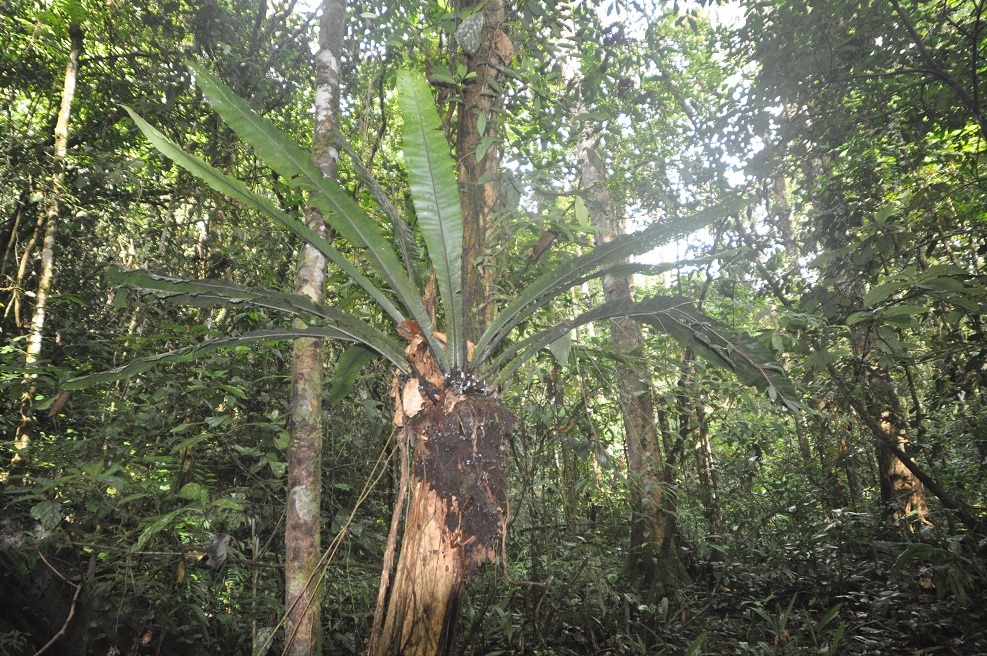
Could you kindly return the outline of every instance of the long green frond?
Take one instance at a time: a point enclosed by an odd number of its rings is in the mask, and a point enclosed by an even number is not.
[[[326,396],[326,400],[330,405],[334,406],[348,396],[353,387],[362,368],[370,361],[375,358],[378,354],[360,344],[354,344],[346,349],[337,360],[330,383],[329,391]]]
[[[743,201],[733,200],[700,211],[688,217],[665,223],[656,223],[637,233],[622,235],[542,275],[523,290],[516,300],[505,307],[496,317],[477,343],[472,365],[475,369],[491,356],[493,351],[519,323],[560,294],[588,279],[601,275],[606,266],[632,256],[645,253],[660,245],[689,234],[743,208]]]
[[[274,291],[258,288],[248,288],[223,281],[211,280],[190,280],[167,277],[137,270],[133,271],[114,267],[109,269],[106,276],[108,281],[151,293],[169,302],[203,307],[224,306],[245,306],[275,310],[299,317],[333,331],[331,337],[362,344],[380,353],[403,369],[408,369],[403,349],[396,340],[356,317],[327,305],[317,303],[302,295]]]
[[[383,279],[421,328],[435,354],[440,357],[445,350],[433,335],[434,329],[417,289],[403,268],[389,242],[369,215],[333,180],[324,176],[312,160],[310,153],[299,147],[270,121],[251,110],[247,102],[237,96],[217,78],[201,68],[192,66],[197,83],[206,98],[228,126],[250,145],[262,160],[292,185],[310,192],[309,201],[322,212],[325,219],[341,236],[355,246],[362,248],[379,276]]]
[[[196,156],[187,153],[129,108],[125,108],[138,127],[157,150],[212,188],[277,221],[297,236],[311,244],[348,275],[377,302],[397,324],[404,320],[404,316],[387,296],[366,276],[351,263],[327,240],[301,222],[281,210],[267,198],[251,190],[241,181],[223,173]]]
[[[376,203],[378,209],[384,213],[390,221],[394,235],[394,240],[398,246],[409,277],[423,289],[425,285],[423,268],[421,264],[421,251],[413,236],[409,227],[391,201],[380,183],[369,171],[344,137],[337,131],[334,135],[335,142],[349,157],[351,167]]]
[[[334,328],[326,326],[308,326],[304,328],[292,328],[254,331],[235,336],[219,338],[177,350],[136,359],[127,364],[117,368],[93,374],[72,378],[62,385],[63,390],[77,390],[103,383],[115,382],[141,373],[159,364],[193,361],[211,351],[221,347],[242,345],[259,341],[276,341],[310,337],[345,339],[350,339]],[[406,362],[396,362],[392,361],[397,366],[407,372],[409,367]]]
[[[462,322],[462,284],[463,220],[455,168],[429,86],[421,75],[399,70],[397,81],[398,99],[404,123],[403,148],[415,210],[431,263],[435,271],[439,293],[443,305],[448,334],[447,363],[450,370],[461,370],[465,363],[465,344]]]
[[[795,388],[768,348],[749,334],[733,330],[699,311],[688,298],[657,296],[636,302],[626,298],[608,302],[575,318],[535,334],[513,346],[498,357],[493,367],[499,372],[492,381],[495,385],[503,384],[528,360],[540,350],[577,327],[590,323],[618,317],[627,317],[639,323],[647,324],[657,331],[670,336],[684,346],[692,348],[696,354],[711,364],[729,369],[735,373],[740,381],[767,393],[790,409],[797,410],[799,405]]]

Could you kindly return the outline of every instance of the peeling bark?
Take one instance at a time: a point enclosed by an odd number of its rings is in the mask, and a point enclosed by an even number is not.
[[[395,420],[415,448],[410,488],[410,507],[395,575],[388,599],[380,632],[371,637],[370,656],[450,654],[457,630],[460,604],[467,576],[478,566],[496,560],[495,546],[502,541],[506,510],[506,440],[515,420],[495,395],[461,394],[453,387],[443,387],[443,376],[434,367],[421,336],[416,334],[408,348],[409,359],[424,375],[394,384],[397,406]]]

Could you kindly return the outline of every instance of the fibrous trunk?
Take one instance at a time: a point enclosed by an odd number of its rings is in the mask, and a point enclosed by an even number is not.
[[[410,486],[410,503],[400,554],[380,634],[372,639],[371,655],[432,655],[449,653],[455,636],[461,599],[468,574],[480,564],[493,561],[503,533],[506,503],[505,467],[506,461],[506,438],[515,420],[496,396],[481,391],[464,393],[455,386],[445,387],[438,375],[412,379],[395,385],[398,404],[396,420],[415,449]]]

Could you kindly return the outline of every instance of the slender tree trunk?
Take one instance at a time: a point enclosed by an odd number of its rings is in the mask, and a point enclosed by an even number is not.
[[[499,147],[493,140],[498,132],[497,114],[494,110],[501,94],[496,82],[499,73],[496,67],[509,65],[513,47],[502,27],[505,17],[505,4],[503,0],[489,0],[482,5],[483,27],[479,46],[473,55],[466,53],[468,74],[473,76],[464,84],[457,119],[456,150],[463,217],[463,297],[466,338],[475,343],[494,316],[496,308],[491,301],[496,280],[497,269],[490,260],[490,248],[496,236],[494,217],[498,196]],[[473,2],[460,2],[465,6]]]
[[[624,424],[628,465],[628,480],[632,509],[631,539],[627,565],[628,578],[648,591],[658,586],[674,588],[684,580],[685,573],[676,551],[660,553],[661,546],[666,543],[669,526],[664,501],[664,463],[655,422],[654,406],[647,371],[629,364],[617,366],[618,390]],[[623,233],[623,223],[614,207],[605,174],[597,165],[599,158],[592,152],[598,141],[596,133],[586,131],[577,148],[577,156],[580,166],[580,185],[587,192],[589,217],[594,226],[602,229],[600,238],[604,243]],[[636,322],[626,318],[610,319],[611,338],[614,343],[630,352],[641,353],[641,342]],[[628,277],[605,274],[602,281],[606,301],[633,297]]]
[[[695,421],[695,437],[694,450],[704,512],[709,531],[714,534],[720,534],[722,529],[722,509],[718,493],[718,485],[709,433],[709,424],[706,418],[704,409],[697,399],[693,407],[693,417]]]
[[[410,487],[410,505],[398,563],[386,607],[380,633],[371,637],[370,656],[436,656],[450,653],[456,636],[460,605],[467,577],[478,565],[495,560],[495,548],[502,540],[505,517],[507,437],[515,420],[494,395],[461,394],[453,387],[444,387],[444,376],[434,368],[421,335],[413,337],[408,348],[409,360],[418,366],[426,386],[417,378],[394,383],[397,404],[395,420],[415,447]]]
[[[65,177],[65,161],[67,150],[69,123],[76,87],[80,58],[83,48],[84,31],[78,24],[71,24],[68,31],[72,43],[66,67],[60,107],[54,132],[53,166],[54,172],[50,202],[46,212],[46,224],[41,256],[41,267],[26,349],[25,366],[29,373],[25,381],[26,387],[21,399],[21,420],[15,435],[15,447],[19,450],[24,450],[30,445],[33,423],[33,401],[36,391],[35,376],[30,373],[40,358],[46,317],[47,303],[51,290],[54,275],[55,259],[54,251],[60,215],[60,204]],[[19,460],[19,454],[15,454],[15,460]]]
[[[902,410],[898,396],[889,377],[883,371],[873,368],[868,373],[866,381],[866,399],[873,416],[878,418],[878,423],[883,434],[883,439],[878,440],[876,445],[882,503],[885,510],[885,519],[892,527],[900,527],[907,531],[915,520],[922,521],[929,510],[923,485],[895,454],[895,448],[906,453],[910,440],[910,431]]]
[[[321,551],[320,531],[321,527],[323,356],[323,339],[297,339],[294,345],[292,376],[291,427],[288,454],[288,497],[286,515],[286,583],[285,588],[287,653],[296,656],[311,656],[321,653],[321,585],[319,566]],[[338,167],[338,152],[334,146],[334,134],[339,125],[340,62],[344,32],[345,0],[323,0],[318,53],[316,59],[316,97],[313,154],[324,175],[335,178]],[[295,291],[319,302],[324,302],[327,269],[325,256],[306,242],[300,253]],[[314,207],[308,207],[306,215],[306,224],[324,237],[328,236],[323,217]]]

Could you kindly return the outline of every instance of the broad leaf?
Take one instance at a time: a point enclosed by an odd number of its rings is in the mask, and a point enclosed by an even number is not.
[[[129,108],[125,108],[145,136],[158,151],[214,189],[279,222],[297,236],[311,244],[348,275],[377,302],[392,319],[399,323],[404,320],[404,316],[373,282],[348,261],[332,244],[300,221],[282,211],[267,198],[249,189],[242,181],[224,174],[199,158],[185,152]]]
[[[242,345],[259,341],[275,341],[309,337],[328,338],[355,341],[352,337],[332,327],[324,326],[308,326],[303,328],[293,328],[253,331],[235,336],[219,338],[176,350],[136,359],[123,366],[109,370],[70,379],[62,384],[62,390],[79,390],[99,384],[114,382],[142,373],[159,364],[185,362],[194,360],[217,348]],[[383,353],[393,364],[406,373],[410,373],[410,369],[404,358],[394,359],[387,354]]]
[[[244,100],[235,95],[225,84],[203,69],[193,66],[197,83],[206,98],[228,126],[253,148],[265,163],[294,186],[310,192],[309,202],[321,211],[326,221],[345,239],[355,246],[365,248],[365,254],[378,274],[388,285],[421,328],[433,352],[441,359],[444,349],[433,335],[434,329],[417,290],[390,245],[373,220],[335,180],[325,177],[313,161],[310,154],[296,145],[289,136],[277,129],[271,121],[255,113]]]
[[[379,354],[361,345],[352,345],[346,349],[337,361],[330,384],[330,388],[326,398],[330,405],[334,406],[349,395],[363,366],[375,358]]]
[[[794,410],[799,408],[796,391],[769,349],[749,334],[735,331],[698,311],[690,300],[682,297],[657,296],[636,302],[626,298],[608,302],[575,318],[535,334],[512,347],[499,356],[493,367],[500,371],[493,381],[495,385],[503,384],[525,362],[539,351],[575,328],[588,323],[619,317],[628,317],[640,323],[645,323],[692,349],[707,362],[730,369],[743,383],[767,392],[773,400],[777,398],[787,407]]]
[[[443,303],[448,334],[447,363],[449,370],[461,370],[465,363],[465,344],[462,323],[462,284],[463,221],[455,167],[429,87],[422,76],[399,70],[397,85],[399,103],[404,121],[403,148],[415,210],[432,266],[435,270],[440,298]]]
[[[645,253],[660,245],[696,231],[718,219],[736,212],[744,206],[743,201],[733,200],[698,212],[689,217],[669,222],[656,223],[637,233],[622,235],[544,274],[525,288],[517,298],[499,313],[477,343],[474,358],[471,365],[474,370],[488,358],[503,339],[521,322],[560,294],[575,286],[604,273],[603,268],[610,264],[632,256]]]

